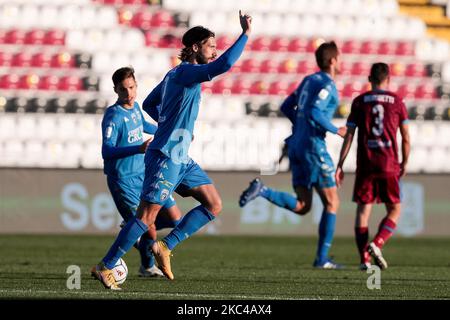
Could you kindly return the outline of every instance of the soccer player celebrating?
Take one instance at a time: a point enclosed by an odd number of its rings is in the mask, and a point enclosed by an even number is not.
[[[139,196],[142,189],[144,178],[144,154],[152,139],[143,140],[143,132],[153,135],[156,131],[157,127],[144,120],[139,104],[135,101],[137,88],[133,68],[125,67],[115,71],[112,77],[115,91],[118,97],[116,103],[106,109],[102,123],[102,133],[103,137],[102,154],[104,161],[104,172],[107,176],[107,184],[117,208],[125,222],[129,221],[136,213],[140,201]],[[141,265],[138,272],[141,277],[163,276],[162,272],[155,266],[154,259],[151,248],[154,241],[146,231],[134,246],[139,250],[141,258]],[[173,197],[169,197],[165,203],[163,209],[156,222],[156,229],[171,228],[175,227],[181,217],[181,212],[176,205]]]
[[[319,226],[319,238],[314,267],[325,269],[335,269],[341,267],[329,258],[328,253],[332,243],[339,200],[334,175],[334,166],[331,158],[326,149],[325,137],[327,132],[344,136],[346,132],[346,127],[337,128],[331,122],[332,117],[338,105],[338,93],[333,79],[334,79],[338,71],[339,50],[334,42],[325,42],[319,46],[315,53],[316,60],[320,71],[304,78],[299,87],[281,104],[281,110],[293,124],[293,134],[287,139],[289,160],[292,172],[292,180],[297,198],[288,193],[278,191],[265,186],[259,178],[254,179],[240,197],[239,204],[242,207],[255,198],[261,196],[276,205],[290,210],[296,214],[303,215],[310,211],[312,202],[313,187],[318,191],[324,207]]]
[[[352,143],[356,128],[358,129],[357,164],[353,197],[353,201],[357,203],[355,226],[355,237],[361,260],[360,269],[365,270],[371,266],[371,255],[380,269],[385,269],[388,265],[381,252],[382,247],[392,235],[394,231],[401,212],[399,178],[405,175],[410,149],[410,141],[408,127],[408,117],[406,108],[402,100],[392,92],[386,91],[389,84],[389,66],[384,63],[376,63],[372,65],[369,80],[371,84],[371,91],[366,92],[354,99],[347,122],[348,131],[344,139],[336,172],[336,180],[339,187],[344,179],[343,165]],[[373,203],[379,203],[384,202],[388,214],[380,223],[378,232],[372,242],[368,244],[369,233],[368,224]],[[402,163],[398,161],[397,132],[399,128],[402,139]]]
[[[184,195],[193,197],[201,203],[187,213],[176,227],[162,240],[155,243],[152,248],[158,265],[166,277],[172,280],[174,276],[171,270],[170,255],[175,246],[193,234],[219,214],[222,208],[221,199],[210,178],[187,154],[192,138],[194,123],[198,114],[201,92],[201,83],[207,81],[229,70],[241,55],[244,49],[251,31],[251,16],[239,13],[242,33],[235,43],[217,59],[215,34],[206,28],[199,26],[191,28],[183,35],[182,42],[184,46],[180,55],[182,63],[168,72],[161,83],[154,89],[144,101],[143,108],[153,119],[158,118],[158,130],[145,155],[145,176],[140,203],[136,217],[130,219],[121,231],[107,254],[95,268],[96,276],[107,289],[120,290],[112,275],[112,269],[117,260],[128,251],[140,236],[146,232],[155,233],[155,219],[162,206],[175,189]]]

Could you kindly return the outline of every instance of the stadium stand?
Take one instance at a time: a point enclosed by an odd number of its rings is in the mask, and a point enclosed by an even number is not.
[[[180,37],[187,28],[200,24],[207,26],[216,32],[218,50],[226,49],[239,31],[235,23],[237,7],[251,12],[254,20],[254,33],[243,56],[230,73],[203,85],[205,94],[191,154],[204,168],[212,170],[253,170],[272,163],[277,159],[284,139],[290,134],[290,125],[279,111],[279,105],[307,73],[315,72],[314,51],[325,39],[335,39],[343,52],[341,71],[337,84],[342,101],[335,116],[337,122],[343,122],[348,114],[350,100],[367,88],[367,76],[371,63],[381,61],[390,63],[392,75],[391,89],[404,97],[410,114],[413,145],[411,170],[415,171],[450,172],[450,168],[445,159],[450,153],[450,145],[436,142],[434,132],[450,132],[450,45],[444,31],[434,32],[434,27],[449,31],[448,1],[396,0],[253,0],[205,1],[200,8],[195,0],[167,0],[163,1],[131,0],[0,0],[0,138],[0,167],[33,167],[102,168],[100,148],[101,142],[100,122],[105,108],[114,102],[111,73],[120,66],[131,65],[136,69],[139,85],[138,100],[142,101],[146,95],[171,67],[179,63],[177,56],[181,46]],[[330,147],[336,159],[341,141],[329,136]],[[429,167],[426,157],[433,154],[433,165]],[[354,161],[347,161],[348,170],[354,170]]]

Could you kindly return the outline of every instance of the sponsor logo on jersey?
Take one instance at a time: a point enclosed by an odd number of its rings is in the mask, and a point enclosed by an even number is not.
[[[143,128],[139,127],[137,128],[132,130],[128,132],[128,143],[132,144],[133,143],[140,141],[142,141],[143,138],[142,129]]]
[[[127,122],[129,122],[129,119],[126,117],[124,117],[124,121]]]

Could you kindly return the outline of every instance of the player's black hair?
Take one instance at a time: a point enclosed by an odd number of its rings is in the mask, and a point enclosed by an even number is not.
[[[196,26],[186,31],[182,38],[182,43],[185,47],[181,51],[179,58],[182,61],[187,61],[191,58],[194,53],[192,46],[196,43],[200,48],[204,41],[212,37],[215,37],[215,33],[208,29],[202,26]]]
[[[132,67],[123,67],[119,69],[118,69],[113,73],[112,78],[112,79],[114,86],[116,86],[124,80],[131,77],[131,78],[135,79],[134,70]]]
[[[315,56],[318,67],[319,66],[320,70],[327,70],[330,68],[331,64],[331,58],[335,58],[339,55],[339,51],[337,46],[335,42],[333,41],[329,41],[331,42],[325,42],[320,45],[315,52]]]
[[[376,84],[374,85],[379,85],[389,77],[389,67],[386,63],[382,63],[380,62],[378,63],[374,63],[371,68],[369,79],[370,82]]]

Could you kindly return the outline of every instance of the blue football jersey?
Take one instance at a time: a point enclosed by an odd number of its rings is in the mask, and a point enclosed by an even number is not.
[[[144,121],[142,112],[137,102],[135,102],[133,109],[127,109],[116,103],[106,109],[102,122],[102,135],[103,139],[102,146],[102,153],[104,161],[104,173],[109,176],[117,178],[129,177],[137,175],[143,175],[145,170],[144,161],[144,154],[139,152],[139,146],[143,143]]]
[[[293,136],[289,140],[289,144],[297,148],[302,148],[312,151],[317,151],[316,148],[322,149],[325,144],[325,140],[326,132],[329,131],[336,134],[338,129],[331,122],[332,119],[339,102],[337,89],[333,80],[329,74],[324,72],[317,72],[305,78],[294,93],[297,107],[295,117],[293,124]]]

